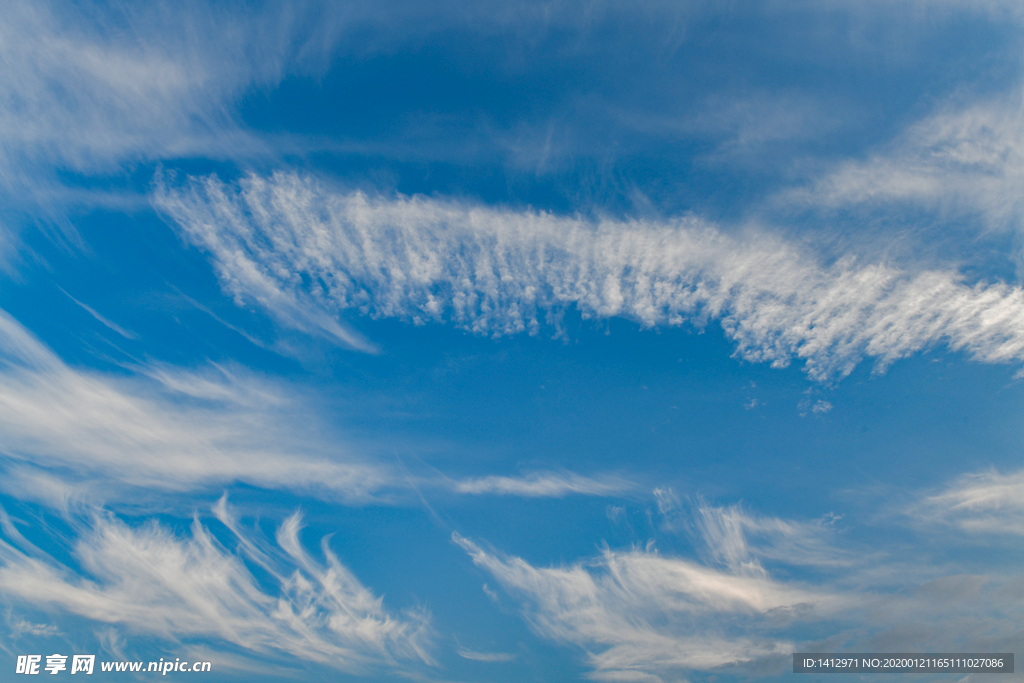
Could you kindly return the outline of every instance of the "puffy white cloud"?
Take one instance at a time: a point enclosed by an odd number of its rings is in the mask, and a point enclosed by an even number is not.
[[[1024,290],[1002,284],[967,284],[957,272],[944,270],[911,271],[884,263],[860,263],[849,257],[826,267],[804,249],[762,233],[735,238],[694,217],[662,222],[601,220],[596,222],[529,211],[517,212],[416,197],[372,198],[360,192],[336,192],[317,180],[279,172],[268,178],[250,175],[232,187],[211,176],[178,187],[160,180],[155,193],[156,206],[176,221],[187,236],[210,254],[224,287],[240,301],[254,301],[275,315],[282,324],[310,331],[323,331],[355,345],[335,329],[332,314],[348,309],[375,316],[402,318],[417,323],[443,319],[479,334],[537,333],[545,324],[555,329],[566,309],[577,308],[587,317],[623,316],[650,327],[718,319],[743,358],[784,366],[795,358],[804,359],[810,376],[821,380],[846,374],[864,357],[875,358],[880,366],[939,343],[987,362],[1018,362],[1024,358]]]
[[[313,560],[299,542],[301,521],[297,514],[284,522],[277,533],[277,547],[259,555],[260,564],[278,584],[278,593],[269,593],[261,587],[238,554],[228,551],[196,518],[189,537],[179,537],[155,522],[132,528],[111,515],[97,514],[77,539],[74,551],[83,573],[79,574],[49,557],[26,554],[12,544],[0,540],[0,592],[8,599],[68,611],[95,621],[119,625],[135,632],[171,639],[218,639],[263,655],[287,655],[357,674],[370,665],[400,668],[434,663],[429,654],[431,631],[427,615],[410,611],[396,616],[338,560],[323,541],[324,565]],[[219,513],[234,532],[241,533],[222,500]],[[241,549],[256,548],[256,540],[238,535]]]

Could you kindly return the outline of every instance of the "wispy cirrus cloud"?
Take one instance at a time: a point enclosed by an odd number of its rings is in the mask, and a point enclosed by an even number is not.
[[[652,546],[617,551],[606,547],[598,556],[561,566],[537,567],[518,557],[505,557],[455,533],[453,539],[521,605],[524,618],[540,636],[584,648],[593,680],[676,681],[684,672],[738,668],[768,674],[781,667],[780,661],[800,642],[798,625],[832,619],[838,614],[856,612],[875,598],[830,585],[775,579],[761,562],[770,559],[782,565],[850,566],[858,562],[824,560],[830,550],[842,555],[830,528],[813,523],[762,517],[745,511],[739,506],[715,507],[698,498],[685,505],[670,489],[654,489],[656,507],[672,532],[689,531],[704,556],[704,561],[662,554]]]
[[[133,373],[112,374],[70,367],[4,311],[0,311],[0,461],[5,473],[2,489],[17,498],[32,498],[60,508],[79,498],[95,501],[196,491],[241,482],[269,489],[298,492],[347,503],[413,501],[413,489],[469,495],[510,495],[530,497],[562,497],[568,495],[613,495],[632,486],[623,479],[599,475],[589,477],[570,472],[539,471],[520,476],[452,477],[437,473],[408,473],[368,452],[365,443],[356,443],[325,427],[327,418],[295,387],[257,377],[243,369],[212,366],[204,371],[157,364],[133,368]]]
[[[612,495],[633,488],[633,484],[623,479],[611,477],[585,477],[577,474],[565,472],[534,472],[520,477],[499,476],[495,475],[475,478],[467,478],[451,482],[451,489],[457,493],[468,494],[478,494],[514,495],[525,497],[562,497],[569,494],[600,495]]]
[[[682,14],[672,3],[591,4],[582,13],[572,4],[542,2],[484,3],[469,10],[444,3],[429,6],[400,0],[385,3],[351,2],[342,7],[312,0],[262,3],[258,6],[230,2],[214,7],[198,2],[154,2],[136,6],[101,3],[62,4],[16,0],[5,5],[5,21],[0,33],[0,187],[41,199],[88,202],[101,205],[126,200],[100,191],[77,192],[54,181],[53,168],[88,174],[119,172],[125,164],[186,157],[248,159],[322,148],[324,141],[265,134],[246,125],[240,112],[245,95],[274,88],[287,76],[322,75],[340,50],[360,58],[393,53],[434,33],[456,30],[483,37],[501,33],[528,42],[542,39],[553,28],[564,29],[586,44],[591,26],[638,14],[672,17]],[[336,141],[339,150],[380,149],[372,140]],[[442,149],[434,140],[416,140],[400,146],[409,155],[425,144]]]
[[[86,174],[116,172],[125,164],[186,157],[246,159],[322,149],[326,141],[268,135],[246,125],[240,112],[246,95],[272,89],[289,76],[321,75],[340,52],[360,58],[398,52],[432,34],[456,31],[479,41],[501,34],[513,45],[512,54],[532,65],[550,60],[539,44],[563,59],[589,58],[580,67],[603,72],[605,63],[592,59],[597,45],[631,58],[639,50],[657,75],[668,73],[663,61],[689,39],[690,26],[732,12],[710,3],[549,2],[482,3],[471,10],[446,4],[351,2],[343,8],[316,2],[269,2],[259,5],[154,2],[136,6],[85,3],[72,6],[21,0],[7,4],[0,39],[0,181],[38,198],[109,204],[126,200],[92,188],[81,192],[39,182],[54,167]],[[542,167],[552,154],[551,122],[566,117],[582,122],[594,116],[592,105],[581,112],[569,97],[552,111],[521,119],[508,131],[473,130],[462,144],[452,145],[449,128],[433,128],[426,118],[410,113],[429,133],[404,130],[396,140],[338,139],[326,144],[349,153],[391,154],[421,159],[424,148],[432,148],[431,158],[450,158],[453,145],[469,157],[479,147],[501,150],[513,166]],[[819,19],[841,12],[898,25],[920,20],[920,7],[928,7],[931,21],[945,8],[943,20],[966,13],[992,12],[1001,17],[1021,17],[1016,3],[999,0],[910,0],[900,3],[781,3],[771,0],[752,4],[752,11],[765,17],[792,16]],[[761,116],[751,116],[744,105],[720,119],[739,118],[725,126],[739,130],[733,144],[742,148],[767,138],[805,135],[806,121],[822,119],[781,106],[758,107]],[[606,146],[594,147],[592,129],[582,128],[568,154],[608,154]],[[656,139],[662,139],[657,121],[670,119],[677,106],[647,103],[662,114],[635,113],[639,121],[652,121]],[[609,41],[601,36],[607,28],[624,37],[642,27],[648,41]]]
[[[313,178],[278,172],[271,177],[249,176],[230,186],[211,176],[174,186],[161,179],[155,189],[154,204],[179,225],[186,236],[209,254],[225,289],[240,301],[255,301],[288,327],[326,329],[317,321],[346,310],[379,317],[395,317],[415,322],[448,321],[476,333],[496,336],[558,328],[565,311],[576,308],[586,317],[622,316],[647,326],[697,324],[717,318],[743,358],[782,366],[802,358],[811,377],[821,380],[847,375],[863,358],[873,358],[880,367],[931,346],[943,344],[987,363],[1024,361],[1024,290],[999,283],[970,285],[954,270],[908,270],[886,263],[861,263],[850,257],[826,267],[805,249],[761,232],[735,238],[694,217],[662,222],[595,220],[504,210],[417,197],[370,197],[360,192],[335,191]]]
[[[0,592],[7,599],[77,614],[97,622],[118,625],[135,632],[173,640],[214,639],[230,643],[258,655],[289,656],[352,673],[363,673],[369,666],[401,669],[432,664],[430,619],[424,612],[388,613],[381,599],[361,583],[322,542],[324,563],[315,562],[300,542],[301,519],[297,513],[283,522],[278,530],[276,547],[245,535],[222,499],[218,513],[236,535],[241,551],[262,548],[257,561],[276,583],[276,595],[260,586],[239,554],[226,549],[197,518],[193,522],[190,535],[181,537],[154,522],[133,528],[110,514],[95,513],[88,522],[77,522],[80,533],[72,551],[82,570],[78,572],[50,557],[26,554],[14,544],[0,540]]]
[[[739,672],[763,676],[781,674],[792,651],[1011,651],[1024,640],[1013,616],[1024,598],[1020,573],[1011,563],[981,576],[956,563],[931,556],[963,544],[959,536],[931,536],[920,546],[896,540],[891,546],[875,534],[869,543],[844,538],[828,523],[770,518],[746,511],[738,505],[714,506],[699,500],[686,509],[666,490],[655,491],[659,514],[691,531],[700,560],[660,553],[651,542],[646,548],[604,549],[599,555],[556,566],[537,566],[519,557],[508,557],[454,533],[453,540],[519,604],[524,619],[537,634],[556,642],[581,647],[594,680],[663,682],[677,680],[694,671]]]
[[[672,489],[655,488],[654,495],[664,530],[676,533],[682,532],[691,537],[709,564],[726,568],[731,571],[760,570],[762,559],[792,566],[847,567],[857,564],[854,553],[835,544],[835,523],[842,518],[832,513],[814,521],[797,521],[755,514],[747,510],[742,505],[716,506],[699,497],[681,502]]]
[[[989,228],[1021,229],[1024,224],[1024,206],[1018,189],[1024,176],[1024,107],[1021,88],[1011,93],[967,103],[948,103],[936,112],[913,125],[885,148],[877,151],[866,159],[846,161],[807,187],[789,191],[783,195],[784,200],[829,209],[857,207],[871,208],[902,203],[955,214],[979,215]]]
[[[474,563],[488,572],[511,594],[522,601],[525,618],[539,635],[564,643],[580,646],[587,650],[592,679],[658,681],[684,670],[705,670],[767,658],[778,658],[793,650],[793,643],[785,638],[766,637],[753,625],[758,619],[787,618],[809,612],[835,609],[844,601],[836,596],[775,582],[762,572],[730,573],[678,558],[664,557],[655,552],[605,550],[600,556],[571,566],[536,568],[520,558],[503,558],[456,534],[453,538],[472,558]],[[736,618],[745,622],[745,627],[735,628]]]
[[[509,653],[487,652],[482,652],[474,651],[463,648],[460,648],[456,651],[459,656],[469,660],[492,663],[501,662],[508,662],[515,659],[515,655]]]
[[[1024,471],[1003,473],[994,470],[966,474],[951,482],[941,491],[915,502],[909,509],[909,513],[922,522],[931,523],[937,522],[951,524],[966,531],[993,534],[1024,535]]]
[[[116,170],[121,163],[197,154],[222,156],[241,145],[249,147],[260,144],[241,130],[232,102],[248,88],[274,84],[297,63],[321,61],[332,45],[320,31],[330,30],[331,22],[324,21],[301,40],[299,36],[314,13],[310,5],[268,3],[257,9],[225,6],[217,9],[197,3],[150,3],[145,6],[83,4],[72,6],[15,1],[7,4],[0,39],[0,138],[4,142],[0,160],[0,179],[11,182],[21,165],[45,164],[87,173]]]
[[[89,495],[118,497],[124,486],[163,492],[186,491],[240,480],[263,487],[315,490],[346,500],[366,500],[387,485],[391,478],[387,469],[349,452],[343,444],[325,450],[325,442],[315,437],[316,426],[307,415],[304,428],[294,426],[290,419],[302,411],[296,396],[246,373],[215,369],[207,373],[155,366],[138,375],[120,377],[70,368],[5,312],[0,312],[0,407],[0,452],[6,457],[6,489],[14,495],[40,495],[54,503],[67,494],[61,480],[75,482],[70,488]]]

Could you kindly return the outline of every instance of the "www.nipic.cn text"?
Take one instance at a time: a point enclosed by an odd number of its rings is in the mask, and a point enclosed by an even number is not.
[[[43,673],[54,675],[63,672],[93,674],[96,666],[96,655],[71,655],[53,654],[51,655],[18,655],[15,674],[37,675]],[[161,658],[159,661],[100,661],[99,670],[103,672],[154,672],[165,675],[171,672],[211,672],[211,662],[197,662],[181,661],[180,657],[172,661]]]

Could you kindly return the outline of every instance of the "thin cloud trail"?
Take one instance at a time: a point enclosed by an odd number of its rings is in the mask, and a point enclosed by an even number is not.
[[[930,525],[935,524],[952,525],[970,534],[975,541],[1005,543],[1006,536],[1024,536],[1024,469],[1005,473],[992,469],[987,471],[968,473],[949,483],[942,490],[913,503],[904,511],[913,519],[922,524]]]
[[[119,376],[69,366],[6,312],[0,312],[0,489],[20,499],[31,498],[61,509],[71,500],[119,500],[152,493],[160,495],[202,490],[239,482],[275,490],[289,490],[340,502],[402,504],[418,488],[464,495],[510,495],[528,497],[563,497],[567,495],[610,495],[630,489],[631,482],[606,476],[587,477],[570,472],[535,471],[524,475],[452,478],[438,472],[411,478],[350,443],[319,432],[327,415],[297,387],[268,381],[239,368],[210,367],[204,371],[157,364],[139,367],[135,375]]]
[[[559,334],[564,313],[577,308],[587,318],[625,317],[648,327],[719,322],[743,358],[780,367],[802,358],[812,379],[825,381],[847,375],[863,358],[875,359],[878,368],[939,343],[984,362],[1024,361],[1024,290],[1001,283],[968,284],[955,270],[908,270],[886,263],[861,263],[850,257],[825,266],[804,250],[763,232],[736,238],[695,217],[663,221],[587,220],[528,211],[503,210],[421,197],[371,197],[361,192],[334,191],[316,179],[282,171],[265,178],[252,174],[229,186],[215,177],[191,178],[181,185],[159,176],[154,190],[154,206],[174,220],[189,239],[209,253],[224,287],[239,301],[257,302],[285,326],[344,339],[335,330],[337,312],[348,310],[377,317],[397,317],[416,324],[443,320],[478,334],[498,336],[549,329]]]
[[[1010,93],[998,97],[966,103],[949,102],[910,127],[889,144],[866,159],[846,161],[805,187],[786,190],[776,199],[780,204],[830,211],[891,209],[893,205],[914,206],[925,210],[978,218],[986,230],[1024,230],[1024,206],[1020,191],[1024,169],[1024,87],[1019,86]]]

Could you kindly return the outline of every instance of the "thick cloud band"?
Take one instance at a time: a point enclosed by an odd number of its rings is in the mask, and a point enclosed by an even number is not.
[[[827,267],[801,249],[761,233],[737,239],[694,217],[667,221],[590,221],[529,211],[515,212],[418,197],[372,198],[360,192],[335,192],[316,180],[282,172],[267,178],[250,175],[232,187],[211,176],[178,187],[159,181],[154,199],[159,209],[174,218],[191,240],[210,253],[223,284],[239,300],[256,301],[286,326],[327,335],[365,351],[373,348],[336,321],[336,312],[350,309],[373,316],[402,318],[413,322],[448,321],[479,334],[538,333],[545,325],[558,332],[561,315],[575,307],[586,317],[622,316],[648,326],[719,321],[743,358],[785,366],[794,358],[805,359],[808,373],[817,380],[846,375],[864,357],[876,358],[880,366],[940,342],[988,363],[1024,360],[1024,291],[1002,284],[967,285],[958,272],[942,270],[908,271],[882,263],[866,264],[847,258]]]

